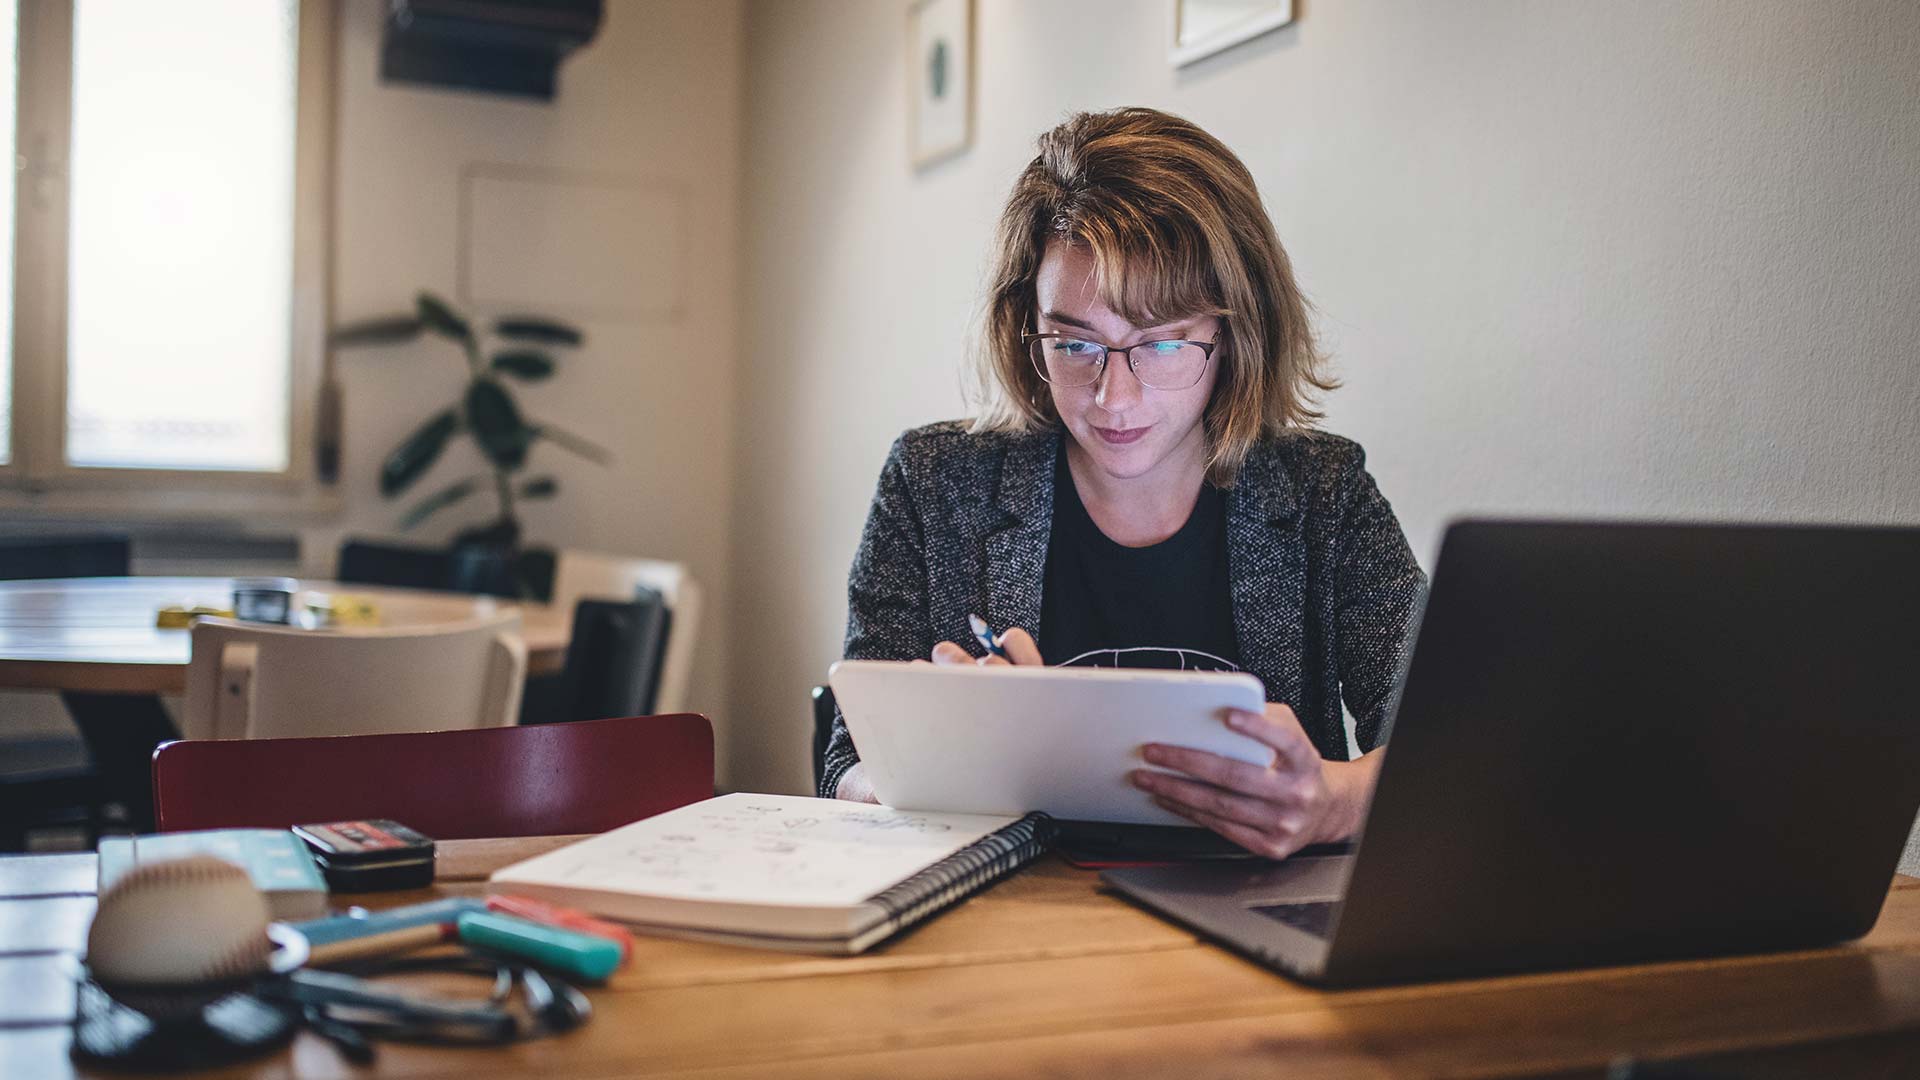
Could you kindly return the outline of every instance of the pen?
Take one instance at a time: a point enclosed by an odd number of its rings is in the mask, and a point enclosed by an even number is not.
[[[1008,659],[1008,653],[995,641],[987,623],[978,614],[969,614],[968,621],[972,632],[979,643],[987,650],[990,655]]]
[[[621,948],[621,960],[623,964],[631,958],[632,936],[625,928],[613,923],[592,917],[575,910],[530,898],[510,895],[496,895],[486,898],[486,909],[544,924],[613,940]]]
[[[605,980],[621,963],[621,947],[616,941],[494,912],[466,912],[458,917],[457,930],[460,940],[470,945],[520,958],[569,976],[597,983]]]
[[[309,964],[318,967],[377,957],[426,947],[454,939],[457,933],[452,923],[426,923],[310,946]]]

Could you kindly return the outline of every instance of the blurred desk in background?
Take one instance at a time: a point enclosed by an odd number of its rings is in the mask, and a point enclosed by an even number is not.
[[[190,631],[156,627],[157,614],[165,606],[231,608],[234,579],[221,577],[126,577],[0,581],[0,689],[162,694],[182,692],[190,655]],[[300,591],[368,598],[379,610],[381,626],[409,626],[461,622],[509,607],[522,613],[521,635],[527,647],[529,676],[560,672],[571,627],[571,614],[545,605],[505,601],[486,596],[301,580]]]

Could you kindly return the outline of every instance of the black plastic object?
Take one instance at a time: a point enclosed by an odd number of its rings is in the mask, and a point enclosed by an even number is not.
[[[533,685],[529,683],[530,699],[522,714],[522,723],[568,722],[645,715],[653,713],[671,624],[671,614],[660,592],[640,585],[633,601],[582,600],[577,603],[563,673],[546,700],[531,701]]]
[[[293,830],[314,852],[315,859],[333,892],[364,892],[397,889],[424,888],[432,883],[435,864],[435,842],[415,830],[389,819],[347,821],[295,826]]]
[[[88,980],[78,986],[72,1055],[78,1060],[138,1071],[174,1071],[210,1068],[260,1057],[287,1044],[298,1029],[297,1018],[286,1009],[270,1005],[247,993],[237,993],[217,1000],[189,1017],[161,1022],[111,998],[98,984]]]
[[[554,98],[558,65],[567,54],[591,42],[603,20],[603,0],[392,0],[383,43],[381,73],[383,80],[485,91],[546,101]]]

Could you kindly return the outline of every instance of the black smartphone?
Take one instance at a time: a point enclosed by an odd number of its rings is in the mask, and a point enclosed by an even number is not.
[[[391,820],[377,819],[294,826],[293,831],[309,846],[332,891],[357,892],[418,888],[430,886],[434,875],[435,842],[408,826]]]

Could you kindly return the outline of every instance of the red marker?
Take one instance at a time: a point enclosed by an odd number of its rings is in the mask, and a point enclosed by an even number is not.
[[[623,966],[630,960],[632,949],[632,936],[625,928],[617,924],[591,916],[577,910],[522,896],[494,895],[486,898],[486,907],[490,910],[544,924],[612,940],[620,947],[621,962]]]

